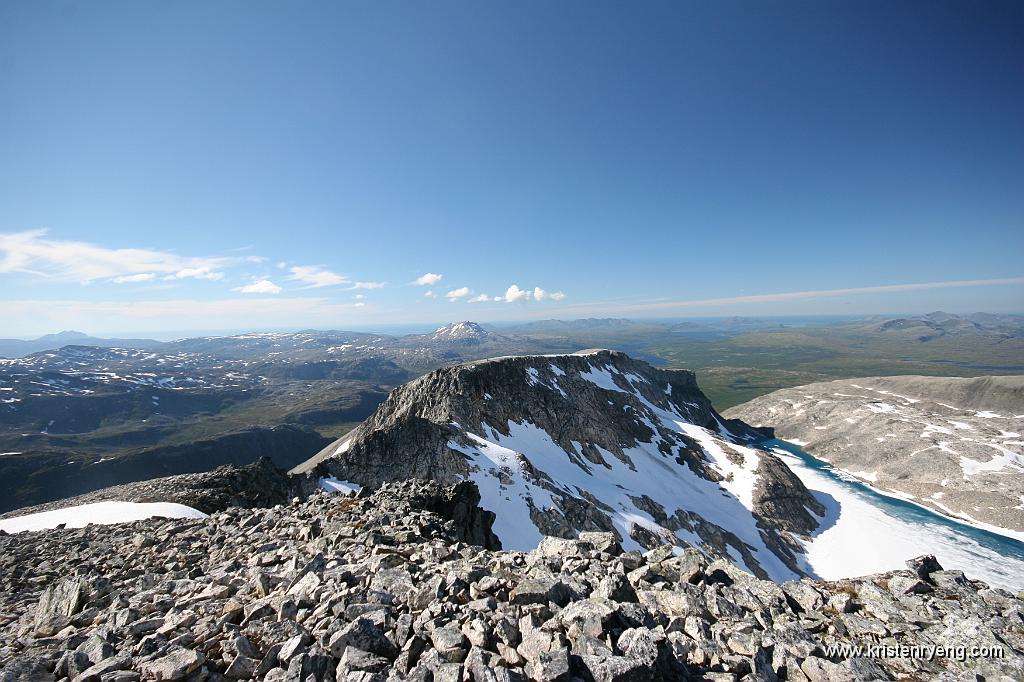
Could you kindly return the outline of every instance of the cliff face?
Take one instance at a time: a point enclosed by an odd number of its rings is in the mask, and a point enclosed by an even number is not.
[[[481,488],[481,506],[497,514],[494,529],[504,548],[528,549],[544,535],[572,538],[582,531],[613,531],[628,548],[652,548],[661,544],[699,547],[714,556],[733,557],[759,576],[787,579],[803,574],[796,536],[812,533],[825,510],[775,455],[749,446],[760,435],[742,422],[723,419],[699,390],[693,372],[659,369],[613,351],[587,351],[571,355],[507,357],[441,368],[395,390],[367,421],[291,472],[315,477],[330,476],[375,488],[392,479],[425,478],[445,483],[472,480]]]

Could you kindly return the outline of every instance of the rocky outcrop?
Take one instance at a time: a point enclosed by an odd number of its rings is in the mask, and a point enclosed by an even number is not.
[[[168,502],[186,505],[208,514],[234,507],[268,507],[287,502],[299,492],[296,482],[281,469],[277,468],[269,458],[264,457],[246,466],[225,465],[208,472],[171,476],[104,488],[87,494],[0,514],[0,519],[9,518],[109,500],[146,503],[153,502]]]
[[[1024,509],[1020,504],[1024,488],[1024,376],[964,378],[910,376],[852,379],[811,384],[775,392],[726,411],[727,415],[755,424],[773,427],[777,437],[795,442],[812,455],[881,490],[896,492],[942,514],[996,526],[1024,538]]]
[[[448,484],[471,479],[480,486],[483,507],[496,514],[495,531],[505,549],[526,549],[546,534],[573,539],[582,531],[613,531],[628,549],[650,548],[667,543],[681,547],[698,546],[717,557],[738,557],[757,575],[783,580],[801,575],[798,537],[812,533],[825,510],[774,454],[750,446],[763,436],[743,423],[720,417],[699,389],[692,371],[658,369],[617,351],[597,350],[564,355],[505,357],[444,367],[394,390],[367,421],[291,472],[315,480],[325,475],[374,488],[394,479],[425,478]]]
[[[473,483],[446,489],[433,482],[388,482],[370,496],[344,497],[322,493],[278,507],[247,510],[232,508],[198,520],[152,520],[121,525],[0,536],[0,680],[193,680],[252,679],[295,682],[503,681],[768,680],[1020,679],[1024,672],[1024,601],[942,567],[931,557],[918,558],[908,570],[836,582],[796,580],[781,584],[760,580],[726,560],[711,561],[692,548],[677,554],[667,546],[625,553],[613,532],[584,532],[574,539],[547,537],[530,552],[492,551],[462,541],[476,534],[481,515],[470,510]]]

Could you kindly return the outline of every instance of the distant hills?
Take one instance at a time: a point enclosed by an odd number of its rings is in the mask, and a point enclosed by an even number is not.
[[[958,315],[937,311],[925,315],[905,317],[874,317],[853,325],[867,332],[877,332],[889,336],[896,336],[919,342],[928,342],[947,337],[991,336],[1006,338],[1024,338],[1024,316],[977,313],[966,315]]]
[[[67,345],[77,345],[101,347],[115,347],[137,349],[147,349],[159,347],[163,343],[152,339],[117,339],[94,337],[79,331],[68,330],[57,333],[44,335],[38,338],[29,340],[17,339],[0,339],[0,357],[15,358],[38,352],[57,349]]]

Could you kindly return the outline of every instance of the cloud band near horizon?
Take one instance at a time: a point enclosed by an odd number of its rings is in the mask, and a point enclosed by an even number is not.
[[[769,293],[716,298],[667,301],[654,301],[643,303],[632,303],[610,302],[586,304],[580,304],[563,309],[562,312],[600,309],[609,311],[648,310],[665,310],[715,306],[720,305],[724,306],[757,303],[783,302],[821,298],[905,292],[938,289],[991,286],[1024,285],[1024,276],[1020,277],[898,284],[832,289]]]

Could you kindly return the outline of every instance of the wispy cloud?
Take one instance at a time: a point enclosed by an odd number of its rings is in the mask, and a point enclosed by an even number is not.
[[[261,279],[246,285],[232,289],[243,294],[277,294],[281,292],[282,288],[271,281],[267,279]]]
[[[183,279],[190,278],[208,280],[218,280],[223,279],[223,273],[208,266],[194,267],[184,268],[176,272],[166,276],[162,279],[168,280]]]
[[[448,299],[453,302],[459,299],[467,296],[472,293],[471,289],[468,287],[462,287],[452,290],[445,294]]]
[[[487,302],[491,301],[491,297],[487,294],[480,294],[471,298],[466,302],[470,303],[476,303]]]
[[[340,303],[322,298],[285,298],[264,296],[208,300],[188,299],[126,301],[56,300],[22,300],[4,301],[5,324],[25,335],[43,333],[64,327],[94,330],[100,320],[104,331],[169,332],[186,329],[197,330],[299,328],[334,325],[347,320],[363,321],[374,309],[361,301]]]
[[[379,289],[386,286],[386,282],[370,281],[353,281],[348,277],[329,270],[321,266],[289,266],[281,262],[278,267],[286,267],[291,273],[287,280],[301,282],[307,285],[299,288],[306,289],[320,288],[334,286],[343,286],[350,290],[360,290]]]
[[[289,268],[291,274],[287,279],[301,282],[307,285],[305,288],[317,288],[350,284],[349,278],[318,266],[293,266]]]
[[[124,275],[112,278],[112,282],[119,284],[147,282],[156,279],[156,273],[139,273],[132,275]]]
[[[223,257],[184,257],[170,252],[135,248],[109,248],[85,242],[51,239],[47,238],[47,230],[32,230],[12,233],[0,233],[0,273],[27,273],[62,281],[92,282],[102,280],[124,283],[148,280],[162,275],[165,279],[218,279],[222,277],[221,268],[253,258]],[[144,280],[128,278],[147,276]]]
[[[443,275],[429,272],[416,279],[412,284],[419,286],[428,286],[437,284],[443,279]]]
[[[565,314],[591,314],[599,312],[614,313],[665,312],[695,308],[726,307],[738,305],[776,303],[828,298],[910,292],[929,290],[1012,285],[1024,285],[1024,277],[969,280],[955,280],[932,282],[881,285],[873,286],[754,294],[729,297],[682,300],[661,300],[636,303],[612,302],[581,304],[564,309]]]
[[[434,290],[429,290],[424,293],[425,298],[436,298],[436,294]]]
[[[1024,284],[1024,277],[972,280],[957,280],[937,282],[899,284],[862,287],[759,294],[720,298],[679,301],[669,301],[647,304],[643,307],[651,308],[692,307],[790,301],[817,298],[904,292],[937,289],[1002,285]]]

